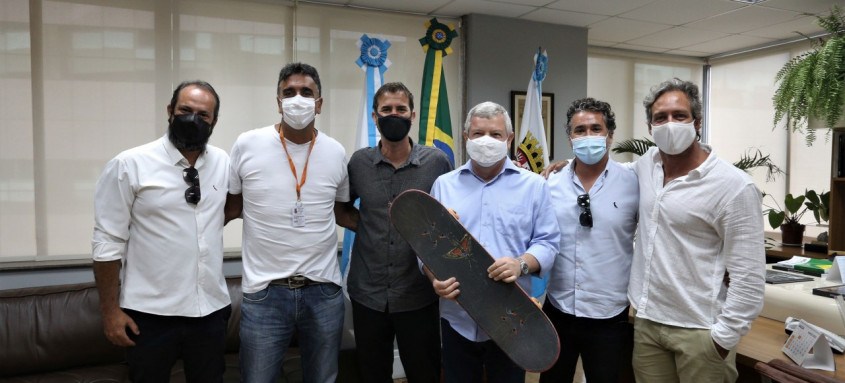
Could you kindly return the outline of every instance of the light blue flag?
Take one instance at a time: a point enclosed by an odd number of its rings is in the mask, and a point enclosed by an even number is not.
[[[549,153],[541,109],[542,83],[546,76],[548,61],[548,56],[545,50],[540,47],[534,57],[534,65],[526,94],[526,100],[520,128],[520,135],[517,139],[516,158],[520,166],[534,172],[539,173],[549,164]],[[542,302],[548,281],[548,276],[543,277],[531,276],[531,296],[537,298]]]
[[[364,101],[361,106],[359,117],[359,122],[356,135],[356,149],[367,147],[375,147],[379,138],[379,134],[371,115],[373,98],[376,91],[380,88],[384,81],[384,75],[391,63],[387,56],[387,50],[391,45],[389,41],[370,37],[365,34],[355,43],[360,49],[360,55],[355,63],[366,73],[363,94]],[[345,281],[355,236],[354,232],[345,230],[344,235],[340,267],[341,273]],[[359,207],[359,201],[355,200],[355,206]]]

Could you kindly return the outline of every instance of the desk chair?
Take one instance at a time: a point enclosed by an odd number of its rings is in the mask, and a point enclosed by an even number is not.
[[[767,382],[766,377],[770,382],[787,383],[843,383],[843,381],[835,378],[828,377],[781,359],[773,359],[767,363],[761,362],[756,363],[754,367],[760,374],[763,382]]]

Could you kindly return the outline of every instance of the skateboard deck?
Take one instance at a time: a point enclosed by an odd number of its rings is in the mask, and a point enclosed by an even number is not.
[[[495,281],[488,277],[487,268],[494,262],[493,258],[449,212],[445,207],[427,193],[417,190],[407,190],[393,200],[389,213],[391,222],[437,279],[444,280],[454,276],[460,284],[460,293],[456,300],[496,344],[520,367],[531,372],[540,372],[549,369],[559,357],[560,345],[556,331],[547,317],[518,284]]]

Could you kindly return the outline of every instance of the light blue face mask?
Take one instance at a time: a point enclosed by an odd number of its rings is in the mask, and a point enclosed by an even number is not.
[[[607,136],[586,136],[572,139],[572,144],[575,155],[580,161],[588,165],[592,165],[600,161],[604,157],[607,152],[606,142]]]

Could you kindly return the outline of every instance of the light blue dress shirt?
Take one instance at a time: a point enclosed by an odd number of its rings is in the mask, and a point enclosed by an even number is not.
[[[549,279],[548,298],[552,305],[562,312],[576,316],[600,319],[609,318],[619,314],[628,306],[627,291],[633,254],[633,240],[636,228],[639,203],[639,188],[636,173],[609,159],[604,170],[590,190],[590,205],[593,221],[593,228],[580,226],[579,218],[582,210],[577,203],[577,196],[586,193],[573,168],[575,161],[571,162],[561,171],[550,176],[548,181],[551,197],[551,201],[561,232],[560,252],[557,256]]]
[[[507,159],[502,171],[489,182],[485,182],[473,172],[469,161],[461,167],[438,178],[433,185],[431,195],[447,207],[457,211],[461,222],[484,248],[495,258],[520,256],[525,253],[531,253],[541,265],[541,274],[549,274],[558,250],[560,237],[558,225],[550,205],[549,191],[545,181],[541,176],[515,166]],[[441,317],[447,320],[454,330],[469,340],[479,342],[489,340],[488,336],[455,301],[441,298],[440,303]],[[526,275],[517,279],[524,290],[531,291],[531,278]]]

